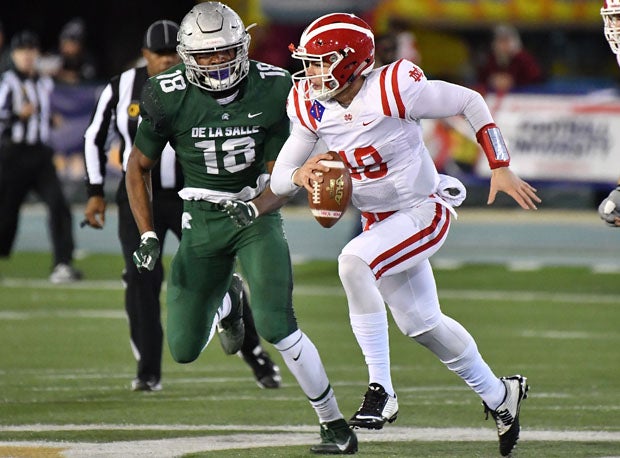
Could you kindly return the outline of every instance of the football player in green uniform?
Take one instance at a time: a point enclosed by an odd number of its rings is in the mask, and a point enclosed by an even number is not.
[[[279,351],[318,415],[321,426],[321,442],[310,449],[316,454],[349,454],[357,452],[357,438],[341,414],[316,347],[298,327],[292,304],[292,272],[289,251],[279,212],[275,211],[283,203],[269,190],[269,174],[279,151],[290,133],[285,104],[292,82],[288,71],[248,59],[250,37],[240,18],[232,9],[216,1],[196,4],[180,24],[178,52],[183,63],[147,80],[142,97],[142,118],[127,165],[126,182],[131,208],[141,235],[141,245],[133,255],[138,269],[151,269],[160,253],[159,243],[154,232],[149,196],[150,169],[156,164],[167,141],[174,148],[183,171],[185,186],[178,194],[184,199],[183,230],[180,244],[171,266],[167,292],[167,333],[171,354],[177,362],[188,363],[196,359],[218,329],[224,347],[233,352],[243,343],[242,307],[226,298],[236,261],[242,270],[251,294],[251,306],[258,333]],[[220,207],[226,201],[247,202],[258,196],[264,215],[241,229]],[[246,208],[257,217],[257,206],[250,204]]]

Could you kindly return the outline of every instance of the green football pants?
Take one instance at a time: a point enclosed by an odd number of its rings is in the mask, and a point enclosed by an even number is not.
[[[297,324],[292,305],[292,273],[289,250],[279,212],[263,215],[246,228],[237,228],[226,214],[215,209],[214,204],[202,201],[186,201],[184,205],[183,230],[179,248],[172,261],[167,290],[167,337],[171,353],[176,362],[185,363],[195,360],[206,346],[218,310],[229,287],[237,261],[250,292],[250,304],[259,335],[271,343],[276,343],[296,330]]]

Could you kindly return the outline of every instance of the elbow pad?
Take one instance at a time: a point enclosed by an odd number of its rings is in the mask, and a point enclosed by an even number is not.
[[[483,126],[476,134],[476,139],[481,146],[487,158],[491,169],[495,169],[501,167],[505,167],[509,166],[510,160],[510,156],[502,135],[500,129],[493,123]]]

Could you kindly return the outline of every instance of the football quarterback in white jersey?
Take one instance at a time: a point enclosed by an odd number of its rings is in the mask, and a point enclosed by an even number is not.
[[[535,189],[510,171],[508,150],[483,98],[475,91],[442,81],[427,80],[421,68],[404,59],[374,70],[374,35],[366,22],[352,14],[336,13],[323,16],[311,23],[303,33],[298,46],[291,46],[293,57],[303,61],[304,69],[293,75],[294,85],[288,97],[288,113],[292,123],[292,133],[279,154],[272,176],[271,188],[276,195],[289,195],[304,187],[312,190],[311,180],[322,181],[317,173],[328,169],[318,161],[329,156],[320,154],[310,157],[314,145],[321,138],[328,149],[337,152],[348,166],[353,182],[352,202],[362,213],[364,231],[345,246],[339,257],[339,273],[348,301],[351,326],[364,355],[369,373],[369,385],[360,408],[348,422],[353,427],[377,429],[397,418],[398,404],[391,378],[386,303],[402,332],[429,349],[481,397],[486,410],[497,423],[501,455],[511,454],[519,435],[519,410],[528,388],[526,378],[520,375],[497,378],[483,359],[472,336],[457,322],[441,312],[429,257],[441,247],[447,235],[454,209],[465,198],[465,188],[458,180],[438,173],[422,139],[421,119],[462,115],[469,121],[492,169],[489,203],[493,202],[498,191],[508,193],[523,209],[535,209],[540,200]]]
[[[600,12],[604,22],[604,35],[609,44],[612,51],[616,56],[619,66],[620,64],[620,0],[605,0]],[[604,220],[607,225],[613,227],[620,227],[620,180],[619,178],[616,188],[612,190],[608,197],[601,202],[598,209],[600,217]]]

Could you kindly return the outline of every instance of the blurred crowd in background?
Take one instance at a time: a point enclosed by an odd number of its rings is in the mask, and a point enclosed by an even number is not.
[[[369,22],[376,32],[377,66],[405,57],[420,65],[429,79],[441,79],[474,88],[486,96],[500,97],[506,94],[562,94],[575,95],[617,90],[620,85],[620,71],[602,33],[601,0],[415,0],[336,0],[313,2],[298,0],[233,0],[224,2],[240,13],[246,25],[257,24],[251,31],[252,38],[250,57],[286,68],[292,72],[298,70],[288,51],[288,43],[296,43],[305,25],[321,14],[338,11],[355,13]],[[170,19],[178,23],[195,2],[186,0],[162,5],[144,1],[127,2],[111,1],[77,4],[54,2],[35,11],[24,2],[0,11],[0,69],[4,72],[10,65],[10,42],[13,35],[25,29],[34,30],[41,38],[40,74],[51,75],[56,82],[52,100],[56,122],[52,137],[56,164],[69,200],[76,203],[85,201],[83,155],[83,136],[99,93],[109,77],[139,63],[141,34],[148,24],[158,19]],[[475,173],[475,162],[478,152],[470,143],[455,141],[454,135],[459,129],[447,123],[436,123],[428,132],[437,138],[432,143],[439,168],[449,172]],[[599,180],[584,180],[591,189],[610,185]],[[114,169],[114,145],[110,144],[111,174],[120,172]]]

